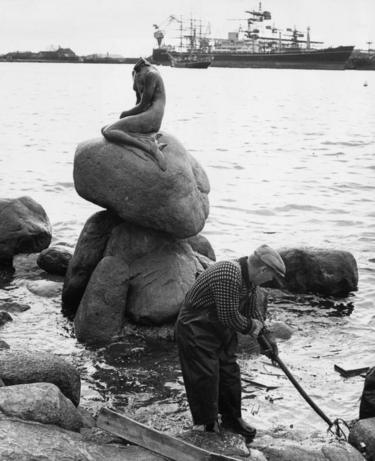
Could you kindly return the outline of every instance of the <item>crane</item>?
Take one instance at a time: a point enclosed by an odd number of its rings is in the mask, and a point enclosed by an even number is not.
[[[161,47],[163,40],[165,36],[165,30],[171,23],[175,21],[179,23],[180,23],[180,28],[182,28],[182,20],[178,19],[175,15],[171,15],[159,25],[153,23],[153,27],[156,29],[154,33],[154,37],[156,38],[158,45],[159,49]]]

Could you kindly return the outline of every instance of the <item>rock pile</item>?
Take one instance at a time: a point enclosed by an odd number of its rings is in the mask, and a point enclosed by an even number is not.
[[[81,381],[79,374],[75,367],[63,359],[49,353],[10,351],[0,351],[0,424],[0,458],[24,461],[39,460],[73,460],[92,461],[117,460],[130,461],[135,459],[149,461],[163,458],[139,447],[127,445],[125,441],[113,437],[96,427],[96,420],[85,410],[79,406]],[[116,446],[110,443],[117,442]]]
[[[89,217],[81,233],[66,274],[62,296],[64,313],[74,318],[76,336],[82,343],[107,344],[123,325],[125,316],[140,324],[149,325],[159,325],[175,320],[186,293],[194,281],[197,273],[201,272],[214,256],[212,248],[202,236],[195,237],[203,228],[209,212],[208,196],[209,190],[208,178],[200,165],[173,136],[162,132],[163,141],[168,146],[162,151],[167,161],[167,171],[162,171],[139,150],[110,143],[103,139],[92,140],[78,145],[74,161],[74,181],[77,192],[84,198],[107,209]]]

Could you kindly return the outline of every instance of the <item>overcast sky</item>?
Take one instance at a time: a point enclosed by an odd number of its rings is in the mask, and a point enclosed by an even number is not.
[[[0,53],[18,50],[27,50],[36,51],[49,49],[53,46],[71,47],[78,55],[107,52],[127,56],[148,56],[155,45],[153,24],[164,24],[170,14],[197,17],[210,23],[213,37],[226,37],[228,32],[237,28],[240,23],[228,20],[246,18],[245,10],[258,8],[258,1],[250,0],[67,0],[0,0]],[[351,45],[364,49],[369,46],[365,43],[372,40],[375,49],[375,0],[266,0],[262,2],[262,8],[272,12],[272,24],[279,28],[296,27],[305,33],[307,26],[311,26],[311,39],[324,41],[326,46]],[[172,37],[176,35],[176,31],[171,27],[165,31]]]

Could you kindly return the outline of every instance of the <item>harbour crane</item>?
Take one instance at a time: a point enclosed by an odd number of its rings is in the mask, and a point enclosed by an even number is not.
[[[179,23],[180,23],[180,27],[182,28],[182,20],[178,19],[175,15],[171,15],[159,25],[153,23],[153,27],[156,29],[154,33],[154,37],[156,38],[158,45],[159,49],[162,45],[162,43],[165,36],[165,30],[171,23],[175,21]]]

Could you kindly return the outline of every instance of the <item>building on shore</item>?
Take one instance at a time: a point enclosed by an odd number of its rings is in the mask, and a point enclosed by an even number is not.
[[[112,55],[108,53],[104,54],[93,54],[85,56],[79,56],[71,48],[65,48],[59,47],[55,50],[34,52],[28,51],[15,51],[0,55],[0,61],[11,62],[58,62],[81,63],[112,63],[123,64],[121,63],[130,64],[135,63],[140,58],[126,58],[119,55]]]

